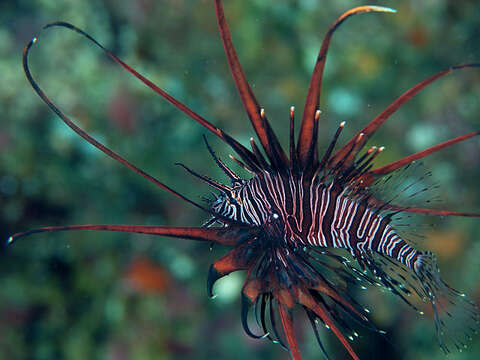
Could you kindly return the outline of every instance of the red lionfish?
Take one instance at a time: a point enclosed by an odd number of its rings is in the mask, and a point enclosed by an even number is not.
[[[83,131],[52,102],[34,80],[28,66],[28,54],[36,39],[29,42],[24,50],[23,65],[28,80],[41,99],[75,132],[101,151],[171,194],[206,212],[211,217],[202,227],[182,227],[123,225],[78,225],[40,228],[12,235],[7,242],[35,233],[74,230],[121,231],[196,240],[230,246],[232,250],[212,264],[208,273],[207,292],[213,297],[213,284],[220,278],[238,270],[247,270],[242,290],[242,324],[246,333],[253,338],[268,338],[288,349],[295,360],[301,359],[293,323],[292,311],[297,306],[303,308],[310,321],[323,354],[328,357],[317,329],[321,323],[333,332],[354,360],[359,358],[347,339],[357,334],[352,328],[351,321],[380,333],[369,320],[367,309],[359,305],[349,294],[348,288],[352,284],[378,285],[387,288],[420,313],[407,297],[412,293],[431,303],[440,347],[447,353],[454,348],[461,350],[478,327],[479,317],[476,305],[441,280],[434,253],[420,250],[394,226],[396,216],[403,213],[479,217],[479,214],[421,208],[402,205],[396,202],[398,196],[386,200],[378,195],[384,181],[414,162],[442,149],[480,134],[476,131],[449,140],[381,167],[374,168],[374,160],[385,148],[374,146],[364,150],[365,144],[389,117],[421,90],[436,80],[456,70],[480,66],[480,64],[466,64],[450,67],[431,76],[406,91],[343,146],[334,153],[335,146],[345,123],[339,125],[325,153],[320,155],[317,148],[320,114],[319,105],[323,73],[330,42],[335,31],[346,19],[356,14],[371,12],[394,13],[393,9],[377,6],[360,6],[345,12],[332,25],[325,36],[316,61],[307,96],[297,142],[294,137],[294,108],[290,108],[290,141],[288,154],[282,147],[248,83],[236,53],[225,17],[221,0],[215,0],[215,10],[220,34],[230,69],[245,109],[265,154],[251,137],[251,150],[158,87],[114,55],[84,31],[68,23],[58,22],[47,24],[45,28],[59,26],[73,30],[89,39],[117,63],[161,96],[229,145],[238,155],[230,157],[253,176],[244,180],[219,159],[206,141],[206,145],[215,162],[231,181],[229,186],[199,174],[183,165],[186,170],[219,192],[207,207],[196,203],[137,167]],[[260,334],[255,334],[249,327],[248,316],[253,305]],[[350,253],[354,262],[332,250],[338,248]]]

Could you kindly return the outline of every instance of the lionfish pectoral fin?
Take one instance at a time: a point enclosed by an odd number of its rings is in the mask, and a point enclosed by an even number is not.
[[[436,145],[424,150],[405,157],[401,159],[381,167],[371,170],[364,174],[360,179],[362,182],[362,186],[367,186],[371,185],[374,181],[380,177],[390,174],[395,171],[413,162],[421,159],[445,148],[479,135],[480,135],[480,131],[475,131],[466,134],[446,141]]]
[[[464,64],[450,67],[433,75],[417,84],[405,92],[400,96],[391,104],[368,124],[348,141],[345,145],[334,154],[328,163],[329,167],[334,167],[346,154],[353,145],[357,137],[361,132],[365,135],[359,144],[355,148],[354,153],[358,153],[374,133],[382,126],[385,121],[405,103],[412,98],[423,89],[438,79],[457,70],[476,67],[480,67],[480,63],[473,63],[469,64]]]
[[[28,56],[33,44],[37,43],[37,38],[33,38],[25,47],[23,54],[23,68],[28,81],[34,90],[38,95],[62,121],[76,133],[92,145],[121,164],[148,180],[169,193],[187,202],[204,211],[209,212],[209,211],[200,205],[181,194],[139,168],[91,136],[79,127],[52,102],[33,77],[30,71],[28,63]],[[70,24],[66,23],[55,23],[46,26],[64,26],[79,32],[98,45],[103,48],[103,47],[87,34]]]
[[[317,317],[314,312],[304,306],[303,307],[311,324],[313,331],[314,329],[314,334],[318,344],[326,360],[330,360],[330,358],[327,353],[322,341],[318,330]]]
[[[217,296],[213,292],[213,287],[216,281],[222,277],[225,276],[219,272],[212,263],[209,268],[207,280],[207,295],[212,299],[213,299]]]
[[[467,347],[467,343],[471,340],[471,335],[480,329],[480,318],[477,306],[472,302],[467,299],[466,295],[452,288],[441,280],[434,253],[426,252],[419,257],[415,263],[415,271],[419,277],[425,291],[425,295],[430,301],[432,305],[438,340],[443,351],[447,353],[451,351],[452,347],[460,351]]]
[[[392,294],[397,296],[416,312],[421,315],[424,315],[415,302],[420,300],[416,297],[411,298],[410,296],[415,292],[420,298],[424,297],[421,286],[415,273],[411,268],[405,265],[395,258],[393,258],[379,252],[372,252],[369,257],[367,266],[371,273],[375,275],[372,279],[374,284],[378,286],[382,286],[390,291]],[[377,330],[377,332],[384,332],[381,330]]]
[[[135,70],[112,53],[86,32],[79,28],[67,22],[58,21],[45,25],[44,29],[55,27],[63,27],[76,32],[91,41],[103,51],[115,62],[154,91],[154,92],[162,97],[188,116],[210,131],[230,146],[240,155],[243,160],[251,165],[255,160],[254,155],[245,147],[239,143],[230,136],[172,96]]]
[[[383,210],[389,210],[397,212],[401,212],[414,213],[428,215],[446,216],[467,217],[480,217],[480,213],[463,212],[459,212],[446,210],[423,208],[410,207],[400,206],[393,204],[388,204],[384,203],[386,204],[380,205]]]
[[[393,13],[397,10],[379,6],[361,6],[349,10],[342,14],[332,25],[327,32],[324,38],[318,55],[309,86],[307,98],[305,103],[303,115],[301,123],[297,146],[297,153],[300,166],[304,169],[309,166],[316,153],[317,140],[318,136],[318,108],[320,101],[323,74],[330,42],[335,31],[342,23],[350,17],[357,14],[369,12],[382,12]]]
[[[320,282],[314,287],[312,289],[317,291],[320,293],[328,295],[332,299],[336,302],[340,304],[347,309],[353,314],[363,321],[369,322],[369,319],[361,312],[353,306],[350,302],[343,298],[340,294],[327,284],[324,281]]]
[[[39,228],[15,234],[9,237],[8,242],[9,244],[23,237],[38,233],[81,230],[102,231],[127,232],[130,233],[145,234],[194,240],[212,242],[224,245],[234,245],[243,239],[244,235],[239,231],[231,231],[230,229],[220,228],[188,227],[148,226],[150,225],[132,225],[87,224],[83,225],[57,226]]]
[[[264,290],[264,283],[259,279],[247,279],[244,285],[242,290],[241,311],[241,315],[242,325],[244,330],[247,334],[249,336],[257,339],[269,337],[271,333],[267,332],[257,335],[252,332],[248,324],[248,315],[251,308],[261,294]]]
[[[210,298],[214,298],[217,296],[213,294],[213,287],[216,281],[221,278],[233,272],[241,270],[248,270],[251,264],[252,258],[248,254],[248,242],[235,248],[219,259],[212,264],[209,269],[207,281],[207,293]]]
[[[285,168],[288,164],[288,160],[276,136],[267,119],[262,111],[248,82],[239,60],[231,38],[230,32],[226,20],[221,0],[215,0],[215,9],[220,35],[229,66],[243,104],[246,111],[256,133],[273,167],[278,169]]]
[[[273,292],[274,296],[279,303],[279,304],[283,304],[285,306],[290,309],[294,308],[297,302],[296,300],[296,296],[292,293],[292,290],[284,287],[278,286],[277,287]]]
[[[335,335],[345,348],[350,355],[354,360],[360,360],[351,346],[340,330],[335,323],[335,322],[329,314],[327,309],[324,306],[324,305],[314,299],[310,294],[305,291],[301,291],[299,298],[299,302],[304,306],[309,309],[329,327]]]
[[[293,326],[293,322],[292,309],[289,308],[281,303],[278,304],[278,309],[283,329],[293,360],[301,360],[302,358],[299,350],[298,343],[295,332]]]

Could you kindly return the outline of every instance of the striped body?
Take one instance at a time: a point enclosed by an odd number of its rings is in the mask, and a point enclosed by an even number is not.
[[[322,184],[305,184],[302,179],[296,179],[292,176],[272,175],[266,171],[233,189],[229,197],[219,198],[213,205],[213,210],[224,216],[246,224],[268,227],[274,220],[283,227],[279,233],[283,234],[285,245],[297,246],[302,245],[321,247],[342,248],[348,250],[357,258],[369,251],[377,252],[397,260],[413,270],[415,262],[422,253],[411,246],[399,236],[387,220],[359,200],[348,197],[343,189],[336,189],[334,181],[328,185]]]

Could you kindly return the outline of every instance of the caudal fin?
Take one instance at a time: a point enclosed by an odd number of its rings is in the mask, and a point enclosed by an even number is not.
[[[467,348],[473,334],[477,333],[480,327],[480,319],[478,309],[476,304],[467,299],[466,295],[452,288],[441,280],[439,270],[437,264],[435,255],[430,252],[424,252],[416,261],[414,265],[415,271],[421,282],[425,293],[425,297],[430,300],[433,309],[437,335],[440,346],[445,353],[449,353],[453,349],[460,351]]]

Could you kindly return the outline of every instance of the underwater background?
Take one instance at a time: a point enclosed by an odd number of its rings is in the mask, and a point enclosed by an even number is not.
[[[10,234],[39,226],[90,223],[175,225],[200,225],[206,218],[200,211],[162,191],[104,155],[72,132],[51,112],[28,85],[21,66],[22,47],[47,23],[63,19],[84,29],[131,66],[245,145],[253,134],[227,66],[217,29],[212,0],[146,0],[126,1],[22,0],[0,1],[0,236],[6,240]],[[227,250],[200,243],[148,236],[97,232],[70,232],[29,236],[10,246],[0,243],[0,359],[70,360],[81,359],[141,360],[154,359],[288,359],[288,353],[266,340],[252,340],[245,335],[240,324],[240,289],[243,275],[238,272],[218,282],[215,301],[206,297],[207,266]],[[43,32],[31,53],[30,64],[34,77],[55,103],[84,129],[141,168],[196,201],[209,194],[210,189],[173,164],[179,161],[203,174],[226,181],[205,148],[202,138],[205,134],[218,155],[227,161],[230,151],[208,132],[116,65],[89,41],[70,31],[56,27]],[[339,143],[346,141],[409,87],[442,69],[461,63],[480,62],[480,6],[477,1],[418,0],[367,2],[397,9],[397,14],[361,14],[350,19],[334,34],[327,62],[321,102],[320,147],[326,148],[340,121],[348,122]],[[325,31],[343,11],[363,3],[350,0],[224,0],[224,5],[233,40],[251,86],[285,146],[288,142],[289,107],[293,104],[301,115],[313,65]],[[466,69],[440,80],[421,92],[392,116],[369,143],[387,148],[376,163],[385,164],[458,135],[480,129],[480,69]],[[372,288],[354,296],[372,310],[371,320],[388,334],[385,338],[361,328],[354,347],[364,359],[446,359],[436,340],[433,321],[427,305],[423,319],[389,292]],[[419,227],[426,237],[419,246],[436,252],[444,280],[480,304],[480,219],[419,217],[427,226]],[[475,138],[425,158],[423,167],[432,171],[431,190],[438,184],[439,209],[480,212],[480,140]],[[308,323],[299,310],[296,319],[304,359],[323,358]],[[335,337],[326,330],[321,333],[333,360],[348,357]],[[467,352],[450,354],[449,359],[480,359],[480,336],[476,336]]]

